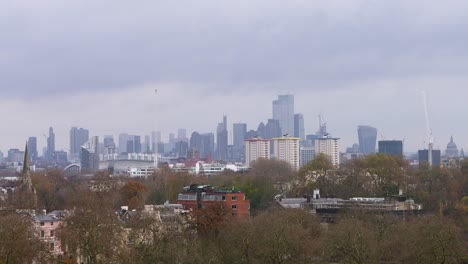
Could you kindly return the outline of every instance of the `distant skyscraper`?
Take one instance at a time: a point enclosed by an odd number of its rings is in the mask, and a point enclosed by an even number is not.
[[[89,139],[89,131],[86,129],[74,127],[72,127],[70,131],[70,154],[72,155],[79,154],[80,152],[81,146],[83,146]]]
[[[273,100],[273,119],[279,120],[281,128],[281,134],[283,135],[287,134],[294,135],[294,95],[279,95],[277,100]]]
[[[85,174],[92,173],[96,172],[99,168],[99,156],[98,151],[99,143],[99,139],[96,135],[95,137],[90,138],[90,140],[81,147],[80,158],[81,168],[81,172]]]
[[[246,166],[249,167],[253,165],[251,164],[260,158],[266,159],[270,159],[270,141],[269,139],[257,138],[249,138],[245,140],[245,156]]]
[[[161,141],[161,132],[159,131],[153,131],[151,134],[152,150],[153,153],[156,153],[157,151],[158,142],[159,144]]]
[[[418,157],[419,163],[420,165],[424,163],[429,164],[429,156],[428,158],[429,151],[426,149],[422,150],[419,150],[418,153]],[[441,162],[441,151],[439,150],[432,150],[432,165],[435,166],[439,166]]]
[[[274,159],[285,161],[289,163],[292,169],[297,171],[300,167],[300,148],[299,144],[300,138],[297,138],[289,136],[286,136],[278,138],[273,138],[274,154]]]
[[[273,138],[279,138],[282,136],[281,131],[281,127],[279,121],[280,120],[272,119],[268,119],[267,125],[265,126],[264,133],[264,138],[270,139],[270,150],[272,155],[274,151],[273,141]]]
[[[307,164],[313,160],[315,156],[315,148],[312,146],[301,146],[300,149],[300,165],[301,167]]]
[[[178,133],[177,136],[178,134],[177,138],[180,140],[183,139],[187,139],[186,133],[186,129],[178,129]]]
[[[129,138],[129,135],[126,133],[123,133],[119,134],[119,154],[124,154],[128,153],[127,150],[127,142]]]
[[[55,135],[51,126],[49,129],[49,135],[47,139],[47,155],[46,159],[49,161],[53,161],[54,160],[55,144]]]
[[[329,159],[333,166],[339,166],[340,162],[339,143],[339,138],[323,137],[321,138],[316,138],[314,142],[315,156],[322,153],[329,157]]]
[[[116,153],[116,147],[113,136],[111,135],[105,135],[103,141],[104,152],[103,153],[107,155],[114,154]]]
[[[301,140],[305,140],[304,120],[304,119],[302,114],[295,114],[294,117],[294,137],[297,137],[301,139]]]
[[[28,147],[29,160],[35,162],[33,161],[37,160],[38,156],[37,142],[37,138],[35,137],[29,137],[27,145]]]
[[[201,140],[201,142],[202,146],[200,150],[200,157],[203,159],[207,160],[211,160],[214,155],[215,144],[214,139],[214,135],[215,134],[211,133],[200,134]]]
[[[227,117],[223,115],[223,122],[218,124],[217,131],[217,143],[216,141],[217,147],[217,155],[216,159],[218,160],[225,161],[227,160],[228,152],[228,140],[227,121]]]
[[[262,138],[266,138],[265,135],[265,125],[262,121],[258,126],[256,133],[256,136]]]
[[[373,153],[375,153],[376,149],[377,129],[369,126],[358,126],[358,132],[359,146],[360,152],[366,155]]]
[[[247,130],[247,124],[243,123],[237,123],[233,124],[233,142],[232,159],[235,161],[239,162],[243,162],[245,159],[245,142]]]
[[[378,142],[379,153],[403,157],[403,141],[399,140],[384,140]]]

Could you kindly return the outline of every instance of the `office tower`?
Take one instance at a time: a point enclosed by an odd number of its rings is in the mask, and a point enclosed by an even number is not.
[[[273,107],[273,119],[279,120],[282,135],[294,135],[294,95],[279,95],[277,100],[274,100],[272,105]]]
[[[418,152],[418,156],[419,164],[421,165],[424,163],[429,164],[429,150],[425,149],[423,150],[419,150]],[[441,163],[441,151],[439,150],[432,150],[432,165],[435,166],[439,166]]]
[[[294,137],[297,137],[301,139],[301,140],[305,140],[304,120],[304,119],[302,114],[295,114],[294,117]]]
[[[188,142],[186,141],[177,141],[175,145],[175,153],[176,153],[178,157],[184,157],[184,159],[187,155],[188,149]]]
[[[233,124],[233,139],[232,160],[239,162],[243,162],[245,158],[245,142],[247,130],[247,124],[243,123],[235,123],[237,124]]]
[[[186,139],[187,139],[186,133],[186,129],[178,129],[177,137],[179,140]]]
[[[266,138],[265,135],[265,125],[262,121],[258,126],[256,133],[256,136],[262,138]]]
[[[275,159],[284,161],[288,162],[293,170],[299,170],[300,165],[299,158],[300,160],[299,138],[288,136],[284,136],[280,138],[273,138],[274,154]]]
[[[323,138],[316,138],[314,142],[315,153],[315,157],[316,156],[323,153],[324,154],[328,157],[333,166],[339,166],[340,162],[339,143],[339,138],[325,137],[321,137]]]
[[[403,157],[403,141],[399,140],[383,140],[378,142],[378,145],[379,153]]]
[[[107,155],[111,155],[116,153],[116,147],[113,136],[111,135],[105,135],[103,141],[103,147],[104,149],[103,154]]]
[[[49,129],[49,135],[47,139],[47,155],[46,159],[49,161],[53,161],[54,159],[53,154],[54,156],[55,148],[55,135],[51,126]]]
[[[267,125],[265,126],[265,130],[264,132],[265,138],[269,138],[270,139],[280,137],[282,136],[281,132],[281,128],[279,120],[273,119],[268,119]],[[292,134],[291,135],[292,137]]]
[[[266,159],[270,159],[271,158],[270,153],[270,140],[256,137],[257,138],[249,138],[245,140],[245,148],[246,166],[249,167],[253,165],[251,164],[260,158]]]
[[[300,165],[301,167],[307,164],[312,161],[315,157],[315,148],[311,146],[301,146],[300,149]]]
[[[2,151],[0,151],[0,164],[4,162],[4,155]]]
[[[72,127],[70,131],[70,154],[72,155],[79,154],[82,145],[86,143],[89,139],[89,131],[86,129],[74,127]]]
[[[200,134],[202,146],[200,150],[200,157],[203,159],[207,160],[211,160],[214,155],[215,144],[214,139],[214,135],[215,134],[211,133]]]
[[[456,144],[453,140],[453,136],[452,138],[451,136],[450,141],[447,145],[446,149],[445,154],[448,158],[454,158],[459,157],[459,152]]]
[[[159,131],[154,131],[151,133],[152,151],[154,153],[158,153],[157,150],[158,143],[162,142],[161,141],[161,132]]]
[[[251,138],[258,137],[257,131],[253,130],[249,130],[246,134],[245,138],[247,139]]]
[[[18,163],[22,162],[24,161],[24,157],[25,153],[24,151],[20,151],[19,149],[9,149],[7,158],[9,162]]]
[[[37,143],[37,138],[35,137],[29,137],[28,140],[27,146],[28,148],[29,160],[33,162],[37,160],[38,156]]]
[[[378,129],[368,126],[358,126],[359,151],[365,155],[375,153],[376,148],[377,130]]]
[[[200,151],[202,147],[202,142],[201,135],[197,132],[193,132],[191,135],[189,142],[190,143],[189,145],[190,149],[191,149],[195,150]]]
[[[227,117],[223,115],[223,122],[218,124],[217,131],[217,143],[216,141],[217,147],[217,154],[216,159],[221,161],[225,161],[227,160],[228,148],[228,140],[227,121]]]
[[[142,145],[142,153],[149,154],[151,153],[151,148],[150,137],[149,135],[145,135],[144,137],[144,141]]]
[[[130,136],[126,133],[123,133],[119,134],[119,154],[126,154],[128,153],[127,148],[127,144],[129,137]]]
[[[134,146],[134,152],[137,153],[142,153],[142,150],[141,137],[137,135],[135,135],[133,136]]]
[[[98,155],[99,138],[96,136],[90,138],[90,140],[81,147],[80,156],[81,171],[83,174],[87,174],[94,173],[99,169],[99,153]]]

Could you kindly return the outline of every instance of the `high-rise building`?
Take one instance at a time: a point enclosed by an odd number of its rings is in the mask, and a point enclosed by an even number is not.
[[[232,152],[233,160],[237,162],[243,162],[245,159],[245,142],[247,130],[247,124],[243,123],[237,123],[233,124],[233,147]]]
[[[310,146],[301,146],[300,149],[300,165],[301,167],[307,164],[313,160],[315,156],[315,148]]]
[[[123,133],[119,134],[119,154],[126,154],[128,153],[127,148],[127,144],[129,137],[130,136],[126,133]]]
[[[79,154],[82,145],[83,146],[89,139],[89,130],[82,128],[72,127],[70,131],[70,154],[72,155]]]
[[[159,142],[160,144],[161,140],[161,132],[159,131],[153,131],[151,134],[152,140],[151,138],[152,144],[152,151],[153,153],[157,153],[157,148]]]
[[[214,135],[215,134],[211,133],[200,134],[201,139],[201,143],[202,143],[200,151],[200,157],[203,159],[207,160],[211,160],[214,155],[215,145],[214,139]]]
[[[375,153],[376,149],[377,129],[369,126],[358,126],[358,132],[359,146],[360,152],[366,155],[370,154]]]
[[[227,117],[223,115],[223,122],[218,124],[217,131],[217,140],[216,145],[217,143],[217,155],[216,159],[221,161],[225,161],[227,160],[228,152],[228,140],[227,121]]]
[[[187,139],[186,133],[186,129],[178,129],[177,138],[179,140]]]
[[[423,164],[424,163],[429,164],[429,151],[426,149],[422,150],[419,150],[418,152],[418,156],[419,164]],[[439,166],[441,163],[441,151],[439,150],[432,150],[432,165],[435,166]]]
[[[256,135],[257,137],[266,138],[265,135],[265,125],[262,121],[258,126],[256,133]]]
[[[47,151],[46,160],[51,161],[55,160],[54,159],[53,154],[54,156],[55,148],[55,135],[52,127],[50,127],[49,130],[49,135],[47,139]]]
[[[274,100],[272,104],[273,112],[273,119],[279,120],[281,128],[281,134],[283,135],[287,134],[290,135],[294,135],[294,95],[279,95],[277,100]]]
[[[316,138],[314,142],[315,153],[315,157],[316,156],[320,154],[325,154],[329,159],[333,166],[339,166],[340,162],[339,143],[339,138],[325,137],[321,137],[323,138]]]
[[[27,144],[28,150],[29,160],[33,162],[37,160],[38,156],[37,142],[37,138],[35,137],[29,137],[28,140]]]
[[[297,137],[301,139],[301,140],[305,140],[304,120],[304,119],[302,114],[295,114],[294,117],[294,137]]]
[[[251,166],[253,162],[254,162],[260,158],[266,159],[270,159],[270,141],[269,139],[257,138],[259,137],[255,138],[250,138],[245,140],[245,148],[246,166],[249,167]]]
[[[103,141],[103,145],[104,149],[103,154],[107,155],[111,155],[116,153],[116,147],[113,136],[111,135],[105,135]]]
[[[91,137],[90,140],[81,147],[80,157],[81,171],[82,173],[87,174],[96,172],[99,168],[99,156],[98,151],[99,143],[99,139],[96,135],[95,137]]]
[[[300,138],[297,138],[289,136],[284,136],[280,138],[273,138],[274,154],[275,159],[284,161],[288,162],[293,170],[299,170],[300,166],[300,146],[299,144]]]
[[[399,140],[383,140],[378,142],[378,145],[379,153],[403,157],[403,141]]]

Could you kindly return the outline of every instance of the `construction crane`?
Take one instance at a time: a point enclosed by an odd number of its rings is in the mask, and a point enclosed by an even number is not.
[[[429,120],[428,108],[427,103],[426,92],[422,91],[423,97],[424,107],[426,123],[426,128],[428,144],[428,159],[429,167],[432,167],[433,164],[432,153],[433,148],[434,140],[433,136],[432,131]]]

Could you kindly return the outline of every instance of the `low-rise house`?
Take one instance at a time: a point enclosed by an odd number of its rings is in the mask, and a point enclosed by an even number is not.
[[[45,243],[49,252],[56,256],[63,255],[62,245],[57,235],[59,229],[63,222],[62,219],[63,215],[63,211],[54,211],[48,214],[38,214],[34,215],[34,224],[38,235],[41,241]]]

